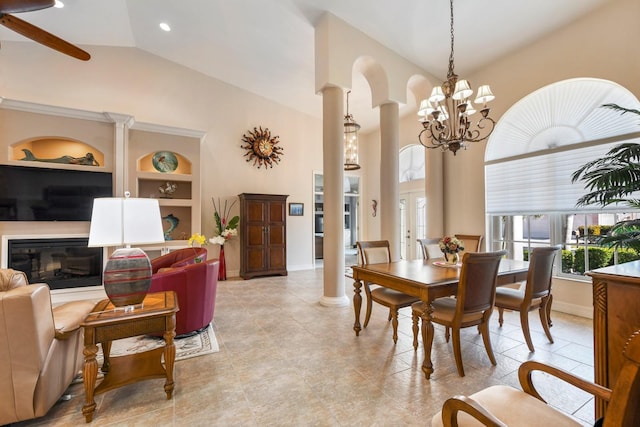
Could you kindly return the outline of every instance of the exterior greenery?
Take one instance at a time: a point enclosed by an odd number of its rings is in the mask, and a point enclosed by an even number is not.
[[[577,201],[577,206],[594,205],[599,205],[603,207],[616,204],[634,209],[640,209],[640,201],[634,197],[640,190],[640,144],[630,143],[623,143],[613,148],[603,157],[585,164],[572,174],[572,182],[581,181],[585,183],[585,187],[588,192]],[[608,234],[598,233],[601,237],[597,238],[596,242],[602,246],[616,248],[630,248],[640,252],[640,219],[619,221],[613,226]],[[612,109],[623,114],[631,113],[640,116],[640,110],[627,109],[614,104],[606,104],[601,107]],[[590,262],[590,268],[597,268]]]

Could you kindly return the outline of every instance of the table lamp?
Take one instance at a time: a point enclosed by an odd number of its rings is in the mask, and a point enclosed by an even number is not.
[[[131,245],[149,244],[164,242],[164,235],[158,199],[130,198],[129,192],[125,192],[125,198],[94,198],[90,229],[88,247],[98,247],[125,246],[115,250],[108,260],[104,269],[103,280],[105,292],[114,306],[119,307],[133,306],[142,303],[150,287],[152,273],[150,260],[144,251],[138,248],[132,248]]]

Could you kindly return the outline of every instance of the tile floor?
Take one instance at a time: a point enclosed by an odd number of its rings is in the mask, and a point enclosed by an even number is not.
[[[393,345],[391,328],[385,309],[375,305],[369,326],[356,338],[353,329],[353,307],[327,308],[318,304],[322,293],[322,269],[290,272],[288,277],[259,278],[247,281],[233,280],[219,283],[214,326],[221,350],[217,353],[177,362],[175,366],[176,389],[172,400],[165,400],[162,379],[142,382],[96,396],[97,408],[92,426],[109,426],[427,426],[446,398],[455,394],[467,394],[493,384],[504,383],[517,385],[517,368],[521,361],[533,358],[559,366],[589,379],[593,379],[592,320],[553,312],[555,345],[547,342],[535,313],[530,313],[535,353],[529,353],[521,333],[518,317],[508,312],[503,328],[497,326],[497,312],[492,319],[492,341],[498,364],[495,368],[490,364],[479,336],[473,327],[463,331],[463,360],[467,376],[458,377],[450,344],[445,343],[443,330],[437,326],[433,355],[435,374],[427,381],[420,369],[423,357],[422,346],[417,353],[413,351],[410,312],[408,308],[401,312],[398,343]],[[544,379],[540,389],[552,404],[576,415],[587,425],[593,422],[593,400],[581,391]],[[82,385],[75,385],[70,388],[72,400],[58,402],[45,418],[19,423],[13,426],[57,426],[84,425],[81,412],[84,396]],[[347,282],[347,294],[351,297],[352,285]]]

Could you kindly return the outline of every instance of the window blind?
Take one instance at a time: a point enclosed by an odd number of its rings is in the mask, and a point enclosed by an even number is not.
[[[485,166],[486,201],[486,214],[502,215],[537,214],[560,212],[590,212],[631,210],[625,206],[611,205],[605,208],[595,205],[576,207],[577,200],[587,192],[582,181],[571,183],[571,176],[577,169],[586,163],[604,155],[612,148],[622,143],[618,142],[578,148],[566,151],[546,153],[541,155],[493,163]],[[640,138],[628,142],[640,142]]]

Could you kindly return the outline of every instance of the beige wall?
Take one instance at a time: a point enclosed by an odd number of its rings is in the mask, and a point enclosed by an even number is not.
[[[87,62],[77,61],[31,43],[3,42],[0,54],[0,96],[5,98],[99,112],[112,112],[131,115],[138,121],[203,131],[207,133],[202,148],[202,230],[208,237],[214,233],[212,197],[231,198],[243,192],[289,194],[288,201],[305,203],[304,217],[288,217],[288,265],[290,269],[312,268],[312,170],[322,170],[322,133],[321,120],[284,107],[235,87],[133,48],[89,47],[93,58]],[[242,135],[255,126],[268,127],[274,135],[279,135],[284,152],[281,163],[268,170],[258,169],[246,162],[241,144]],[[225,252],[229,274],[239,271],[239,242],[235,239],[229,243]]]

